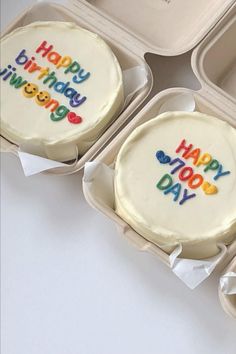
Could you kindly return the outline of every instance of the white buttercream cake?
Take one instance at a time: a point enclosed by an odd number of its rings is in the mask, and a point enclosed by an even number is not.
[[[1,135],[10,141],[41,156],[56,160],[63,161],[74,159],[77,154],[82,155],[97,139],[101,133],[122,107],[124,100],[122,74],[120,66],[110,47],[96,34],[68,22],[36,22],[27,26],[18,28],[1,39],[1,67],[0,71],[1,91]]]
[[[218,243],[222,242],[227,244],[236,238],[236,129],[227,123],[217,118],[196,112],[192,113],[180,112],[169,112],[161,115],[136,128],[131,134],[120,149],[115,166],[115,195],[116,213],[142,236],[160,247],[169,254],[178,244],[182,244],[183,250],[181,257],[192,258],[206,258],[219,253]]]

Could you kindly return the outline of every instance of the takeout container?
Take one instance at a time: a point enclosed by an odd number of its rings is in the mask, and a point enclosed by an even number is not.
[[[226,121],[236,128],[236,94],[235,90],[236,84],[236,5],[235,0],[232,6],[214,28],[196,48],[193,52],[192,57],[192,68],[201,85],[200,91],[195,91],[184,88],[175,88],[166,90],[161,92],[152,99],[126,126],[101,153],[94,159],[113,168],[118,153],[122,145],[131,132],[139,125],[155,117],[159,114],[161,107],[170,99],[179,95],[185,94],[189,94],[193,96],[196,104],[196,111],[215,116]],[[163,251],[156,245],[146,239],[135,231],[122,219],[115,212],[114,207],[109,200],[102,200],[102,193],[98,190],[92,192],[86,188],[84,190],[85,196],[90,205],[99,210],[106,215],[116,223],[122,235],[133,243],[138,249],[147,251],[156,255],[166,264],[170,266],[169,255]],[[236,254],[236,234],[235,239],[228,247],[225,256],[217,266],[218,271],[226,267]],[[214,1],[215,5],[220,2]]]
[[[230,295],[224,294],[221,288],[219,286],[219,296],[221,304],[226,313],[235,318],[236,320],[236,294]],[[232,272],[236,273],[236,256],[227,267],[224,271],[224,274],[231,272]]]
[[[103,148],[115,135],[118,130],[124,126],[131,114],[135,112],[148,95],[152,87],[152,74],[144,58],[145,53],[150,52],[155,54],[172,56],[182,54],[195,47],[209,31],[231,7],[234,1],[210,0],[206,2],[191,1],[191,2],[163,0],[138,1],[130,0],[124,3],[116,0],[70,0],[67,7],[51,3],[41,2],[28,9],[13,22],[4,33],[4,35],[18,27],[26,25],[35,21],[47,21],[54,20],[74,22],[81,26],[99,34],[111,47],[118,59],[123,70],[138,65],[144,66],[147,74],[147,83],[135,95],[128,105],[110,125],[95,143],[75,164],[53,169],[46,173],[57,174],[73,173],[81,169],[87,161],[94,159]],[[1,136],[1,150],[10,151],[17,154],[17,147]]]
[[[196,105],[196,110],[200,112],[215,116],[228,122],[236,128],[236,119],[233,119],[233,111],[231,116],[226,114],[220,105],[214,104],[204,97],[204,90],[196,91],[183,88],[173,88],[161,92],[152,99],[113,140],[97,157],[95,160],[103,163],[113,168],[115,163],[116,157],[122,145],[131,132],[138,126],[157,116],[162,106],[169,100],[184,94],[189,94],[193,95]],[[135,231],[122,219],[115,213],[114,206],[108,201],[102,199],[102,192],[98,190],[95,190],[91,193],[88,189],[84,189],[85,196],[90,205],[101,211],[116,223],[122,234],[134,244],[139,250],[146,250],[156,255],[165,263],[170,267],[169,255],[163,251],[156,245],[146,239]],[[236,253],[236,238],[235,241],[229,245],[225,259],[221,263],[218,268],[224,268]]]

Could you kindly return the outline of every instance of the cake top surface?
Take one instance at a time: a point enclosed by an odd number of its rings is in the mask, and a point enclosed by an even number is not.
[[[196,112],[192,113],[180,112],[169,112],[151,120],[135,129],[123,145],[119,152],[116,163],[115,190],[119,210],[122,215],[127,215],[127,219],[132,221],[133,225],[138,225],[152,234],[159,234],[159,239],[171,243],[189,240],[213,238],[233,230],[236,232],[236,130],[227,123],[219,119]]]
[[[109,113],[123,89],[122,74],[118,61],[109,46],[96,34],[86,30],[72,23],[53,22],[36,22],[24,27],[18,28],[3,38],[1,42],[1,69],[0,73],[1,89],[1,112],[2,130],[11,139],[21,141],[33,139],[49,144],[64,142],[76,136],[90,134],[85,138],[90,141],[95,133],[94,129]]]

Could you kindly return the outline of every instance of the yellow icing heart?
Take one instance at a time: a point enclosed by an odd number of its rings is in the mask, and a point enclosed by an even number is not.
[[[218,188],[214,185],[209,183],[210,182],[204,181],[202,185],[202,188],[206,195],[207,193],[207,195],[216,194],[218,192]]]

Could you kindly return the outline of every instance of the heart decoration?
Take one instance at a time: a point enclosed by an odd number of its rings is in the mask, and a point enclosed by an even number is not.
[[[171,158],[162,151],[160,150],[161,151],[157,151],[156,156],[156,157],[161,164],[165,164],[170,163],[171,159]]]
[[[216,194],[218,192],[218,188],[214,185],[209,183],[210,182],[204,181],[202,185],[202,188],[205,193],[205,194],[209,195]]]
[[[80,124],[82,121],[82,117],[75,115],[77,114],[73,112],[69,112],[67,116],[69,122],[73,124]]]

